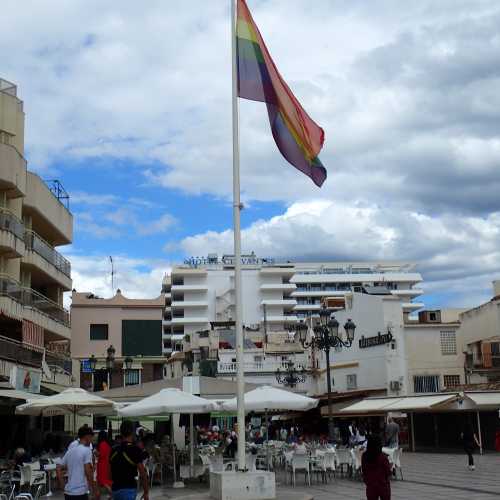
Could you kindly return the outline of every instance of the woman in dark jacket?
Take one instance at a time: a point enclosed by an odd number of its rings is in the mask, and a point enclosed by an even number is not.
[[[382,443],[380,437],[376,435],[371,435],[368,439],[367,444],[367,448],[362,457],[362,467],[363,479],[366,485],[366,494],[367,500],[390,500],[391,496],[390,480],[391,472],[391,466],[386,455],[382,451]]]
[[[468,456],[468,464],[469,470],[475,470],[474,460],[473,456],[473,452],[476,445],[479,447],[480,446],[479,441],[473,427],[471,420],[467,419],[464,426],[462,434],[462,438],[464,450]]]

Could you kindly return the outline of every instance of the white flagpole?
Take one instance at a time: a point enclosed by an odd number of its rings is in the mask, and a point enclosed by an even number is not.
[[[240,197],[239,135],[239,121],[237,67],[236,33],[237,13],[236,0],[231,0],[231,25],[232,67],[232,125],[233,147],[233,218],[234,240],[235,314],[236,344],[237,376],[237,412],[238,434],[238,468],[241,472],[246,469],[245,460],[245,419],[244,396],[244,366],[243,343],[242,310],[242,286],[241,263],[241,239],[240,212],[242,208]]]

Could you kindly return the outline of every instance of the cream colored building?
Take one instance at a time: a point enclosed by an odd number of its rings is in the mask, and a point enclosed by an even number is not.
[[[72,243],[73,233],[73,218],[68,206],[70,199],[58,181],[44,182],[36,173],[28,171],[24,153],[24,129],[25,115],[22,102],[17,96],[17,86],[0,78],[0,360],[0,376],[12,379],[13,362],[9,353],[19,350],[24,352],[25,368],[33,371],[33,378],[67,385],[71,383],[67,360],[71,335],[69,312],[63,307],[63,293],[72,289],[71,264],[55,247]],[[37,356],[30,356],[28,352],[39,352]]]
[[[165,294],[153,299],[128,299],[118,289],[116,295],[108,299],[98,297],[91,293],[80,293],[73,290],[71,307],[72,325],[71,351],[73,359],[74,372],[78,385],[88,390],[99,390],[143,383],[163,378],[166,359],[162,351],[162,321],[165,305]],[[114,348],[114,362],[111,370],[107,371],[106,360],[110,346]],[[92,356],[97,359],[95,369],[91,371],[88,361]],[[132,361],[128,370],[125,361],[128,357]]]

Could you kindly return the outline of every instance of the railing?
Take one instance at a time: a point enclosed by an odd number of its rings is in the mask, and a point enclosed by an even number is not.
[[[71,374],[72,372],[72,361],[70,356],[52,352],[45,350],[45,361],[51,368],[55,367],[61,369],[64,373]]]
[[[282,370],[286,370],[288,367],[288,361],[276,362],[248,362],[244,363],[244,372],[274,372],[278,369]],[[217,367],[218,373],[235,373],[237,369],[237,363],[233,362],[219,362]]]
[[[44,349],[33,346],[2,336],[0,336],[0,358],[6,360],[10,361],[16,364],[21,364],[41,368],[44,355],[43,353]]]
[[[31,230],[25,230],[24,235],[24,240],[27,248],[35,252],[51,264],[68,277],[71,277],[71,263],[58,252],[48,243],[36,233]]]
[[[22,287],[19,283],[8,276],[4,275],[0,275],[0,296],[7,296],[27,307],[33,308],[52,319],[69,327],[70,323],[69,313],[60,305],[35,290],[26,287]]]
[[[0,207],[0,229],[8,231],[18,238],[22,240],[24,237],[24,225],[13,213],[6,209]]]

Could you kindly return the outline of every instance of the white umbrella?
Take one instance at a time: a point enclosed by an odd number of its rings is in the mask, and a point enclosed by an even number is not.
[[[314,408],[318,405],[318,400],[287,391],[271,386],[265,385],[250,391],[245,394],[244,399],[245,410],[250,411],[263,412],[268,411],[291,410],[299,411],[304,410],[308,410]],[[236,411],[237,407],[237,400],[234,398],[222,403],[223,409],[227,411]]]
[[[177,413],[208,413],[216,408],[216,403],[180,390],[176,388],[167,388],[161,390],[157,393],[131,404],[124,408],[118,409],[118,415],[125,417],[134,417],[158,415]]]
[[[268,439],[268,420],[267,415],[268,411],[293,410],[297,411],[304,410],[310,410],[318,405],[318,400],[280,389],[272,386],[264,385],[257,388],[246,393],[244,397],[245,411],[265,412],[266,426],[266,443],[267,453],[269,452]],[[222,403],[222,408],[227,411],[235,411],[237,408],[237,398],[232,399]],[[267,456],[267,463],[269,469],[269,456]]]
[[[64,413],[68,413],[73,415],[73,427],[75,432],[76,414],[84,414],[97,413],[103,410],[114,408],[114,402],[79,388],[68,388],[60,393],[40,399],[33,400],[16,408],[16,413],[26,415],[42,415],[48,412],[51,414]]]
[[[195,413],[208,413],[217,408],[216,403],[180,390],[176,388],[166,388],[138,402],[131,404],[124,408],[118,409],[118,414],[123,417],[159,416],[164,414],[187,413],[191,415]],[[176,480],[176,472],[175,449],[173,439],[174,434],[173,419],[171,419],[173,460],[174,476],[174,487],[183,487],[183,483]],[[193,448],[194,444],[193,425],[193,420],[191,417],[190,422],[190,460],[191,476],[193,467],[194,453]]]

